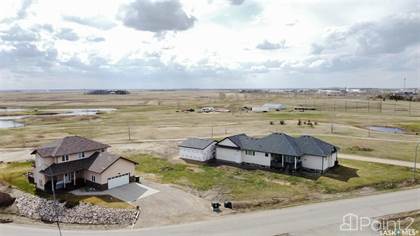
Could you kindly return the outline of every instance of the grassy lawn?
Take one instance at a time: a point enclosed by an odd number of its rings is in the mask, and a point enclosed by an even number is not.
[[[45,198],[52,199],[52,195],[46,193],[42,193],[36,192],[35,185],[29,183],[25,174],[32,169],[32,162],[15,162],[7,164],[6,163],[0,164],[0,180],[9,184],[25,192],[38,195]],[[89,196],[78,196],[68,193],[64,194],[57,194],[57,199],[65,201],[82,201],[88,203],[94,204],[100,206],[112,208],[133,208],[133,206],[127,203],[109,195]]]
[[[194,165],[186,164],[175,164],[163,159],[155,158],[149,155],[135,155],[130,158],[140,163],[136,170],[141,173],[150,173],[154,174],[164,183],[169,183],[181,185],[202,191],[213,190],[217,190],[228,196],[234,200],[262,200],[274,198],[286,198],[294,201],[309,200],[314,198],[318,194],[340,193],[358,189],[368,186],[378,190],[398,188],[400,184],[402,184],[412,179],[412,173],[409,168],[346,160],[341,161],[341,166],[332,170],[325,175],[320,177],[312,176],[293,176],[286,174],[260,170],[246,170],[239,168],[228,166],[213,166],[205,164]]]
[[[29,183],[25,174],[30,171],[31,171],[32,167],[32,163],[30,162],[18,162],[14,163],[6,164],[7,163],[0,164],[0,181],[3,181],[9,184],[14,186],[19,189],[26,192],[34,194],[35,192],[35,187],[34,185]]]

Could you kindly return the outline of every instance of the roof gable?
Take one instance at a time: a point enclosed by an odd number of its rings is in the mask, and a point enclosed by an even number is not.
[[[49,157],[49,156],[53,157],[66,155],[83,152],[98,150],[110,147],[105,144],[79,136],[68,136],[63,138],[44,145],[34,150],[32,154],[38,153],[41,157]]]
[[[234,147],[238,148],[239,146],[233,142],[233,141],[229,139],[229,137],[226,138],[218,142],[218,145],[228,146],[230,147]]]
[[[91,171],[98,173],[102,173],[103,172],[119,160],[123,159],[123,160],[134,163],[134,164],[138,164],[138,163],[120,156],[107,152],[99,152],[95,153],[96,157],[95,159],[89,167],[88,170]]]

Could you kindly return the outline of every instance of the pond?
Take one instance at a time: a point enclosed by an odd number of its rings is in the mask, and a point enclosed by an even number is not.
[[[95,115],[99,113],[111,112],[117,110],[113,108],[94,108],[92,109],[48,109],[44,111],[49,112],[56,113],[55,116],[78,116],[91,115]]]
[[[392,127],[376,126],[370,126],[367,128],[373,131],[383,132],[388,133],[404,133],[404,130],[400,128]]]
[[[15,121],[24,118],[24,116],[6,116],[4,117],[0,117],[0,129],[8,128],[12,128],[23,127],[24,125],[25,124]]]
[[[19,112],[24,111],[27,109],[15,108],[0,108],[0,112]]]
[[[117,110],[113,108],[90,108],[88,109],[46,109],[41,111],[49,113],[51,114],[44,114],[38,115],[43,117],[48,116],[75,116],[96,115],[102,113],[111,112]],[[0,116],[0,128],[12,128],[23,127],[24,125],[23,123],[16,121],[27,117],[36,116],[34,115],[23,115],[21,116]],[[26,111],[29,109],[11,108],[0,108],[0,112],[15,112]]]

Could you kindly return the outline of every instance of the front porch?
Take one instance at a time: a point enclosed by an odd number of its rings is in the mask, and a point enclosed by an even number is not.
[[[57,192],[73,190],[82,187],[86,185],[86,181],[83,176],[83,171],[73,171],[67,173],[54,175],[50,176],[46,175],[45,174],[46,182],[44,186],[44,191],[51,193],[54,191]]]
[[[295,171],[301,169],[302,165],[302,160],[301,162],[300,157],[271,153],[271,157],[270,168],[275,169],[281,169],[287,171]]]

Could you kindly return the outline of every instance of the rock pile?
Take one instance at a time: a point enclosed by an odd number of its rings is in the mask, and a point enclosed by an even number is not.
[[[116,224],[127,225],[135,223],[137,211],[133,209],[124,209],[106,208],[81,202],[78,206],[70,209],[65,208],[63,203],[56,202],[31,195],[27,194],[18,197],[16,200],[16,205],[20,214],[23,216],[34,219],[51,222],[58,220],[63,223],[88,224]]]

